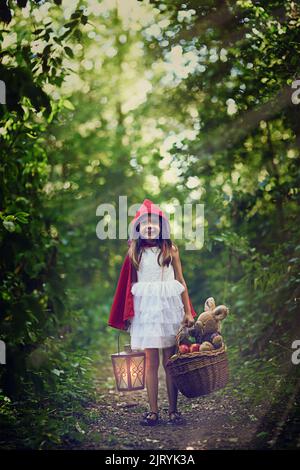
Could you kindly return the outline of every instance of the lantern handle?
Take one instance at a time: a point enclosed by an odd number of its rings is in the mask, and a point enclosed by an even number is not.
[[[117,340],[118,354],[119,356],[120,352],[120,332],[118,332]]]

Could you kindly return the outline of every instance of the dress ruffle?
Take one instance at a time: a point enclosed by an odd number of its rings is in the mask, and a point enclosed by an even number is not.
[[[177,322],[184,306],[181,297],[175,296],[170,297],[148,296],[134,296],[134,311],[135,313],[134,318],[138,318],[140,323],[147,323],[159,322],[163,323],[172,321]]]
[[[174,273],[174,269],[172,265],[161,267],[158,263],[157,259],[159,248],[147,249],[143,254],[138,272],[138,282],[134,283],[131,288],[131,293],[133,294],[134,312],[128,331],[130,332],[132,349],[158,348],[164,348],[176,345],[176,336],[184,315],[184,307],[181,296],[182,292],[185,290],[185,286],[175,279]]]
[[[176,335],[184,315],[184,306],[180,295],[184,290],[184,286],[176,280],[152,282],[139,282],[134,284],[132,288],[134,295],[134,316],[131,322],[129,329],[131,337],[131,349],[158,348],[170,347],[176,344]]]
[[[176,296],[181,294],[186,288],[176,279],[171,280],[164,281],[160,281],[152,282],[154,281],[144,282],[138,282],[134,283],[131,289],[132,294],[136,296],[153,296],[158,295],[166,297]]]

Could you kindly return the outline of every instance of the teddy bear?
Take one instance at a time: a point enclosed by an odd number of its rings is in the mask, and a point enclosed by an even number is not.
[[[195,342],[201,345],[200,346],[199,351],[207,351],[220,348],[224,344],[221,332],[221,321],[228,315],[229,309],[224,305],[215,306],[215,301],[213,297],[211,297],[206,300],[204,308],[204,312],[199,315],[194,325],[190,327],[184,326],[181,327],[177,335],[177,339],[178,345],[186,345],[189,347]]]

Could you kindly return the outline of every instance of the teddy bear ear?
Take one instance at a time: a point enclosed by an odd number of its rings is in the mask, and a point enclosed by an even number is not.
[[[216,320],[220,321],[224,319],[228,314],[228,308],[224,305],[220,305],[214,309],[213,313]]]
[[[215,308],[215,301],[213,297],[211,297],[207,299],[205,303],[204,310],[206,311],[211,310]]]

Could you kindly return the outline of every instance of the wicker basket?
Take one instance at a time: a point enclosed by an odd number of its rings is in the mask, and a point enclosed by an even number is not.
[[[227,353],[227,348],[225,345],[218,349],[210,351],[197,352],[178,354],[178,343],[177,345],[177,353],[169,358],[166,366],[170,373],[177,387],[182,394],[189,398],[206,395],[214,391],[222,388],[227,384],[229,376]]]

